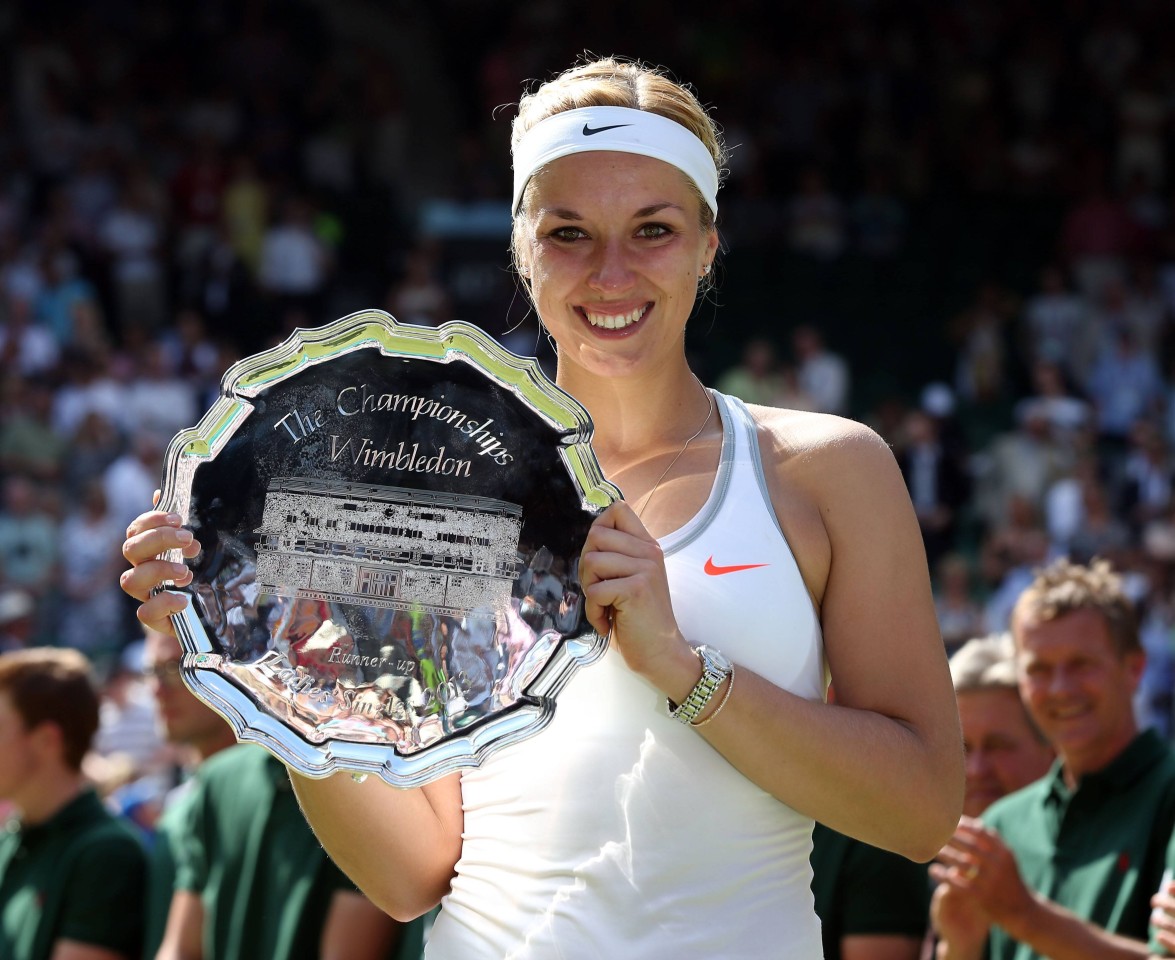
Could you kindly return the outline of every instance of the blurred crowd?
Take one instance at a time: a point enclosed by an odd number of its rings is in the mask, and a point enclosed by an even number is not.
[[[1137,706],[1147,722],[1170,735],[1175,602],[1175,181],[1171,176],[1175,102],[1175,8],[1157,3],[836,0],[774,9],[735,0],[718,19],[694,19],[656,1],[611,18],[611,2],[501,4],[446,0],[417,7],[284,0],[153,4],[47,2],[0,17],[6,81],[0,104],[0,650],[50,643],[83,650],[109,679],[110,713],[130,725],[143,695],[132,680],[138,628],[118,584],[122,532],[159,486],[167,441],[207,410],[229,365],[302,327],[375,306],[407,322],[478,321],[515,351],[549,356],[507,268],[509,109],[526,78],[541,78],[585,48],[662,62],[713,97],[733,158],[721,195],[723,248],[718,285],[688,334],[700,375],[747,400],[825,410],[870,422],[895,448],[922,524],[947,646],[1006,627],[1009,606],[1035,568],[1056,555],[1111,558],[1141,606],[1150,665]]]

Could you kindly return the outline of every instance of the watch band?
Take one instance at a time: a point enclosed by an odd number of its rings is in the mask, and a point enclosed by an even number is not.
[[[700,661],[703,668],[702,676],[681,704],[677,705],[667,698],[667,706],[670,716],[683,724],[692,725],[709,704],[720,685],[732,673],[733,667],[729,660],[718,651],[703,645],[694,649],[694,653]]]

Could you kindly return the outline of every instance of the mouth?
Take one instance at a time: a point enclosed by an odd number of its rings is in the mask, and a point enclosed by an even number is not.
[[[589,310],[585,307],[580,307],[580,312],[591,326],[599,330],[616,331],[624,331],[638,323],[651,307],[651,303],[646,303],[626,313],[621,314],[607,313],[597,313]]]

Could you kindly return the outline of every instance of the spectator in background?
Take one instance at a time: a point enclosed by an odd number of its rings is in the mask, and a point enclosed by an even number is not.
[[[319,317],[333,264],[331,252],[314,232],[314,209],[307,197],[295,193],[287,196],[280,205],[278,218],[265,232],[260,254],[258,277],[262,291],[270,298],[274,316],[279,320],[291,311],[303,312],[311,317]]]
[[[935,570],[934,596],[936,613],[944,644],[949,655],[959,648],[964,642],[984,631],[985,617],[983,608],[976,598],[973,586],[974,574],[972,562],[963,552],[950,552],[940,557]]]
[[[453,318],[453,304],[451,296],[439,277],[439,248],[434,244],[422,242],[405,254],[401,275],[388,291],[386,301],[386,309],[400,322],[436,327]]]
[[[766,405],[778,404],[784,388],[779,372],[779,365],[774,342],[767,337],[756,337],[748,340],[744,345],[739,363],[723,372],[717,381],[716,388],[723,392],[736,396],[748,403]]]
[[[55,583],[59,548],[56,524],[52,516],[42,507],[37,486],[32,479],[21,474],[11,474],[4,480],[2,507],[0,511],[0,584],[19,587],[29,592],[36,599],[41,618],[49,614],[47,604]]]
[[[811,859],[815,910],[820,919],[824,960],[917,960],[927,933],[930,896],[927,866],[843,835],[817,822],[814,827]]]
[[[113,291],[118,323],[122,331],[154,331],[163,324],[167,313],[166,265],[164,259],[164,245],[166,237],[165,208],[158,186],[145,169],[132,167],[125,175],[120,187],[118,203],[105,215],[99,230],[100,249],[107,265],[107,281]]]
[[[350,960],[387,960],[405,929],[359,894],[327,856],[301,813],[284,766],[259,746],[242,743],[217,751],[198,765],[191,793],[176,824],[176,880],[160,952],[161,956],[199,957],[210,960],[318,960],[322,957],[341,957]]]
[[[1121,482],[1114,498],[1114,513],[1130,525],[1131,533],[1137,538],[1148,523],[1166,515],[1175,491],[1175,466],[1172,462],[1167,442],[1161,430],[1153,420],[1138,420],[1132,425],[1129,437],[1129,448],[1124,465]]]
[[[34,378],[52,373],[59,360],[60,352],[57,342],[48,329],[32,322],[32,305],[28,300],[9,296],[0,326],[0,370],[14,371],[27,378]]]
[[[67,441],[54,427],[52,420],[54,393],[52,384],[44,378],[26,380],[15,373],[0,380],[3,412],[0,416],[0,473],[24,473],[39,483],[53,483],[61,478],[63,467],[69,464]]]
[[[1013,428],[998,434],[974,460],[975,509],[990,533],[1008,524],[1017,500],[1038,513],[1042,509],[1046,495],[1052,485],[1072,471],[1076,459],[1073,451],[1056,437],[1047,407],[1029,402],[1018,408],[1018,419]]]
[[[1017,600],[1012,621],[1020,695],[1030,715],[1060,758],[1049,775],[991,805],[980,820],[966,815],[930,872],[943,885],[936,895],[935,923],[946,948],[940,957],[980,957],[986,945],[991,960],[1024,956],[1093,956],[1116,947],[1120,955],[1145,957],[1150,895],[1158,889],[1164,866],[1164,842],[1175,825],[1175,752],[1153,731],[1138,731],[1132,701],[1144,664],[1135,608],[1123,589],[1123,582],[1104,561],[1083,567],[1061,559],[1043,570]]]
[[[1093,161],[1086,173],[1084,190],[1065,215],[1059,240],[1065,265],[1073,277],[1077,290],[1092,302],[1097,302],[1108,281],[1125,279],[1127,261],[1134,248],[1136,232],[1122,203],[1109,189],[1099,163]]]
[[[811,324],[802,324],[794,329],[792,335],[792,351],[796,366],[798,387],[812,404],[811,409],[820,412],[847,416],[849,411],[851,380],[847,362],[841,355],[829,349],[820,330]]]
[[[158,726],[155,706],[143,680],[144,643],[137,641],[125,645],[105,670],[106,677],[100,692],[99,727],[83,769],[98,788],[109,808],[131,818],[142,830],[145,836],[150,836],[157,816],[165,766],[164,743]]]
[[[116,657],[124,643],[125,605],[117,582],[121,564],[120,541],[125,535],[125,528],[110,511],[101,477],[92,476],[82,489],[78,503],[68,504],[66,514],[58,528],[58,541],[68,547],[60,552],[60,586],[63,602],[59,623],[59,636],[62,644],[84,651],[96,664],[103,666]]]
[[[1084,368],[1077,348],[1086,328],[1088,302],[1086,298],[1069,287],[1064,267],[1050,262],[1040,271],[1038,289],[1025,300],[1020,316],[1019,342],[1026,363],[1050,362],[1059,366],[1065,378],[1072,382],[1080,374],[1084,380]]]
[[[979,817],[993,802],[1044,776],[1056,758],[1054,750],[1030,716],[1020,697],[1016,668],[1016,648],[1010,633],[1000,632],[972,638],[957,649],[950,659],[950,667],[959,707],[966,758],[966,788],[963,813],[965,817]]]
[[[1009,632],[1001,632],[970,638],[950,657],[950,668],[958,702],[966,759],[965,769],[966,777],[963,816],[977,819],[993,803],[1043,777],[1055,760],[1055,752],[1033,721],[1020,697],[1016,668],[1015,644]],[[946,885],[936,888],[931,907],[932,918],[938,911],[943,899],[950,894]],[[933,946],[936,937],[931,930],[928,947]],[[930,960],[933,954],[929,948],[923,956]]]
[[[159,488],[164,456],[171,435],[151,429],[140,429],[131,435],[128,449],[109,465],[101,476],[112,521],[124,530],[131,520],[141,512],[145,504],[150,504],[155,490]]]
[[[49,250],[42,255],[40,265],[42,284],[33,303],[33,321],[53,335],[59,347],[63,349],[73,342],[77,333],[77,318],[84,310],[97,310],[97,294],[91,283],[78,273],[74,258],[59,250]]]
[[[0,588],[0,654],[29,647],[34,634],[35,601],[33,597],[28,591],[18,588]]]
[[[1101,455],[1108,468],[1111,482],[1116,482],[1124,465],[1130,433],[1136,421],[1161,414],[1165,399],[1165,388],[1155,358],[1141,351],[1135,336],[1128,328],[1121,327],[1112,331],[1109,339],[1096,356],[1085,390],[1093,405]]]
[[[970,497],[970,479],[957,458],[943,446],[938,433],[938,420],[918,407],[908,413],[904,425],[904,435],[897,453],[897,459],[911,496],[926,550],[928,563],[933,570],[943,555],[954,547],[960,527],[960,515]]]
[[[160,798],[161,813],[155,824],[148,869],[148,882],[144,907],[144,958],[155,958],[163,939],[175,885],[176,865],[189,806],[194,795],[191,774],[200,762],[235,743],[232,728],[215,712],[192,694],[182,683],[179,668],[182,652],[179,642],[170,635],[146,629],[143,647],[142,676],[146,676],[167,743],[188,754],[175,757],[183,779]]]
[[[81,765],[98,725],[99,705],[88,662],[80,652],[63,649],[34,648],[0,655],[0,798],[14,803],[18,814],[0,834],[0,955],[11,960],[57,960],[89,958],[108,960],[139,960],[145,855],[138,838],[106,810],[82,774]]]
[[[179,374],[173,362],[174,353],[166,340],[155,338],[143,345],[136,358],[133,376],[125,388],[124,415],[128,432],[132,437],[139,432],[154,432],[169,439],[180,430],[194,425],[201,412],[197,407],[195,388],[187,378]]]
[[[850,207],[849,216],[855,248],[867,257],[877,260],[891,260],[903,250],[907,237],[909,215],[905,204],[893,187],[892,178],[887,169],[873,165],[867,172],[864,187]]]
[[[796,192],[789,201],[787,213],[788,242],[791,250],[819,261],[834,261],[842,255],[848,244],[848,218],[842,202],[828,186],[825,173],[819,166],[808,166],[800,173]]]

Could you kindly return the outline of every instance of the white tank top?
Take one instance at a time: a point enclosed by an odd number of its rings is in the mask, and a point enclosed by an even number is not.
[[[667,716],[663,694],[627,668],[619,654],[610,649],[598,662],[580,670],[558,695],[554,718],[543,732],[497,753],[462,777],[465,836],[456,875],[428,941],[428,960],[659,960],[663,958],[821,958],[820,924],[814,914],[809,861],[812,821],[767,794],[738,772],[694,731]],[[724,429],[721,460],[710,496],[696,518],[662,540],[675,615],[688,641],[713,645],[738,664],[807,699],[823,698],[823,644],[818,618],[767,495],[754,424],[741,401],[715,394]]]

